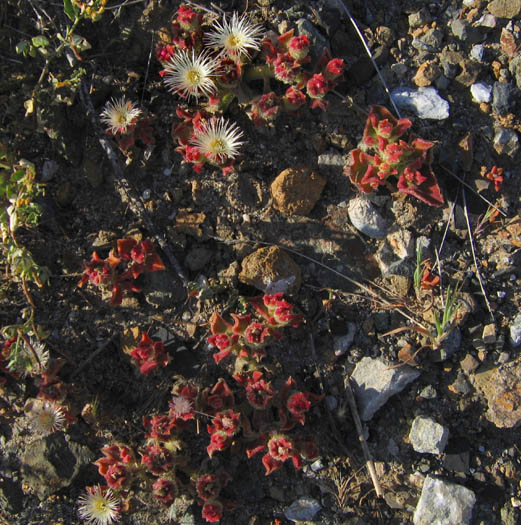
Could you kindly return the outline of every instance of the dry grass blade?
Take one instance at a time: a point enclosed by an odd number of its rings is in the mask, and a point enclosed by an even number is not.
[[[466,199],[465,189],[463,189],[463,194],[464,212],[468,230],[471,249],[472,254],[476,273],[483,296],[488,310],[490,314],[491,318],[493,322],[495,321],[493,313],[486,291],[484,287],[482,278],[478,264],[475,249],[472,231],[469,218]]]
[[[357,24],[346,5],[342,0],[335,0],[331,3],[335,4],[344,10],[349,19],[358,35],[366,52],[370,59],[385,90],[388,96],[398,118],[401,118],[401,115],[392,97],[389,89],[385,80],[382,75],[378,66],[371,53],[366,41]]]

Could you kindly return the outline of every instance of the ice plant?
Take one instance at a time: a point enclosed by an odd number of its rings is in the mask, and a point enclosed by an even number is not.
[[[130,355],[136,360],[142,374],[147,375],[159,367],[159,366],[164,367],[168,365],[169,357],[165,351],[163,342],[152,340],[146,332],[142,332],[141,336],[141,340],[137,347],[130,352]]]
[[[38,399],[27,400],[24,410],[28,416],[30,422],[29,423],[36,434],[47,435],[63,429],[65,428],[67,422],[64,408],[52,402]]]
[[[484,166],[481,170],[481,175],[488,180],[493,181],[494,185],[494,191],[499,192],[504,181],[503,172],[503,168],[500,168],[495,165],[488,172]]]
[[[245,15],[241,16],[235,11],[229,20],[225,16],[221,22],[217,21],[213,23],[213,29],[205,35],[204,40],[207,46],[216,50],[221,54],[225,54],[230,58],[236,60],[243,58],[249,59],[252,52],[260,50],[260,44],[262,36],[262,28],[254,23]]]
[[[93,463],[98,467],[99,474],[104,477],[107,484],[110,488],[119,489],[130,484],[133,469],[135,465],[135,460],[133,451],[128,447],[124,445],[113,444],[102,448],[101,451],[104,457],[97,460]]]
[[[213,78],[215,76],[218,62],[206,52],[196,53],[193,49],[189,51],[183,50],[176,52],[164,66],[164,81],[168,88],[183,98],[209,96],[213,94],[216,88]]]
[[[133,128],[142,112],[135,104],[124,97],[118,100],[113,99],[105,105],[104,109],[101,114],[101,121],[106,125],[107,129],[112,135],[123,134],[127,134]]]
[[[79,504],[78,513],[81,519],[86,520],[92,525],[109,525],[118,521],[120,517],[120,501],[110,488],[97,485],[86,488],[86,493],[79,497],[78,502]]]
[[[350,160],[345,169],[346,174],[350,177],[352,183],[365,193],[370,193],[386,183],[388,178],[392,176],[398,178],[397,187],[400,192],[410,194],[414,196],[423,202],[432,206],[441,206],[444,201],[435,176],[431,168],[431,149],[434,143],[419,138],[411,134],[407,143],[401,137],[411,125],[411,121],[407,119],[397,119],[385,108],[381,106],[372,106],[365,126],[361,146],[351,151]]]
[[[195,129],[192,144],[210,163],[220,166],[228,164],[235,159],[239,153],[239,147],[245,143],[240,140],[243,134],[239,127],[235,124],[221,117],[222,118],[212,118],[206,121],[201,121],[201,125]]]

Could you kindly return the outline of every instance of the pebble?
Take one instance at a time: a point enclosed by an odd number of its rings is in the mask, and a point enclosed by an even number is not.
[[[515,89],[510,83],[506,82],[502,82],[496,81],[493,86],[492,93],[492,107],[495,113],[501,115],[505,115],[511,111]]]
[[[510,341],[512,346],[517,347],[521,345],[521,312],[514,319],[510,325]],[[499,296],[499,291],[498,294]]]
[[[471,48],[470,57],[481,62],[483,61],[484,53],[484,46],[481,44],[476,44]]]
[[[414,525],[470,525],[471,521],[473,508],[476,501],[476,497],[473,491],[462,486],[437,478],[428,475],[425,479],[420,499],[415,510],[413,520]]]
[[[515,77],[517,87],[521,90],[521,54],[519,54],[516,56],[510,61],[509,66],[509,70],[511,74]]]
[[[511,19],[516,16],[521,12],[521,0],[494,0],[486,6],[489,12],[496,17],[500,18],[504,18]]]
[[[341,154],[328,152],[330,153],[325,153],[318,156],[317,163],[320,170],[328,173],[341,175],[346,162],[346,157]]]
[[[407,366],[391,369],[386,362],[368,357],[364,357],[356,366],[351,376],[354,384],[354,388],[357,399],[360,416],[363,421],[369,421],[380,407],[381,408],[394,394],[402,391],[407,385],[418,378],[420,374],[419,371]]]
[[[387,223],[377,210],[375,206],[366,198],[362,196],[358,196],[351,199],[348,204],[348,212],[349,218],[354,227],[369,237],[374,238],[381,238],[385,236],[387,231]]]
[[[483,341],[486,344],[492,344],[496,342],[496,333],[495,324],[491,323],[484,326],[482,335]]]
[[[431,22],[432,18],[427,8],[423,7],[423,8],[416,12],[409,15],[408,19],[409,27],[414,28],[419,27]]]
[[[496,27],[497,22],[495,16],[489,13],[482,15],[482,17],[481,18],[477,20],[476,24],[482,27],[489,28],[491,29]]]
[[[451,22],[451,30],[454,36],[465,42],[471,43],[475,43],[483,40],[483,36],[479,27],[475,27],[469,24],[466,20],[457,18]]]
[[[400,109],[411,110],[421,119],[443,120],[449,117],[449,103],[440,96],[435,88],[431,87],[421,87],[417,89],[405,88],[400,87],[393,90],[391,94],[393,100]]]
[[[434,399],[437,397],[437,393],[435,389],[432,385],[427,385],[418,395],[424,399]]]
[[[42,167],[42,171],[41,182],[48,182],[52,180],[57,172],[59,167],[58,163],[52,160],[45,160]]]
[[[517,152],[519,148],[519,140],[517,135],[515,131],[509,128],[498,126],[495,130],[493,141],[494,148],[497,153],[507,155],[513,158]]]
[[[290,505],[284,512],[286,519],[296,522],[303,521],[312,521],[317,513],[321,510],[322,507],[318,501],[309,497],[301,497]]]
[[[486,102],[486,103],[490,102],[492,95],[492,86],[484,82],[478,82],[471,85],[470,90],[474,101],[478,103]]]
[[[475,374],[475,384],[484,396],[488,404],[488,409],[484,416],[499,428],[513,428],[518,427],[521,423],[521,407],[517,400],[521,391],[521,360],[516,360]]]
[[[448,440],[449,434],[449,430],[431,418],[423,416],[417,416],[413,421],[409,435],[409,438],[413,447],[416,452],[420,453],[441,454],[444,450]]]

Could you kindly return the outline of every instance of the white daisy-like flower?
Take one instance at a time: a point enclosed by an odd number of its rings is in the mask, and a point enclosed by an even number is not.
[[[81,519],[87,520],[87,523],[93,525],[109,525],[119,520],[120,502],[119,498],[114,494],[110,488],[103,487],[98,485],[86,488],[86,493],[81,496],[78,500],[79,506],[78,512]]]
[[[184,50],[177,51],[173,57],[165,64],[165,68],[166,74],[163,80],[170,90],[185,98],[192,97],[197,98],[204,95],[209,97],[215,90],[215,85],[212,77],[215,73],[218,65],[217,61],[205,52],[196,54],[192,48],[191,52]]]
[[[193,404],[192,400],[186,397],[182,396],[173,396],[172,401],[171,399],[170,406],[172,415],[176,418],[181,418],[183,415],[188,414],[193,411]]]
[[[63,429],[65,428],[66,419],[64,409],[60,406],[51,402],[38,399],[29,399],[26,403],[24,409],[25,412],[29,418],[29,423],[35,433],[43,435],[47,435]]]
[[[243,55],[249,58],[251,50],[259,50],[263,31],[261,26],[255,25],[246,15],[241,16],[235,11],[230,19],[223,18],[222,23],[217,20],[214,24],[214,30],[207,33],[205,37],[205,42],[208,47],[220,50],[222,54],[226,54],[233,59],[242,57]]]
[[[104,109],[101,114],[101,120],[105,125],[110,133],[115,134],[126,134],[136,121],[142,112],[135,104],[123,97],[119,100],[113,99],[105,105]]]
[[[192,143],[209,161],[221,164],[236,157],[239,152],[239,147],[245,142],[239,141],[243,134],[239,127],[235,124],[222,118],[213,118],[201,124],[200,128],[195,130],[194,137]]]

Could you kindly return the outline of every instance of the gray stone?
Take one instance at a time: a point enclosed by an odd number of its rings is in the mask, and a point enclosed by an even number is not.
[[[414,28],[422,26],[432,21],[432,18],[429,11],[424,7],[416,12],[409,15],[408,19],[409,27]]]
[[[434,399],[437,397],[437,393],[435,389],[432,385],[427,385],[418,395],[424,399]]]
[[[42,168],[42,172],[41,181],[44,182],[48,182],[52,180],[58,170],[59,166],[55,161],[51,160],[46,160],[43,164]]]
[[[434,28],[429,30],[424,34],[417,39],[423,44],[429,48],[428,51],[439,51],[443,42],[444,37],[444,33],[439,29]]]
[[[408,258],[401,258],[397,256],[392,246],[387,239],[378,250],[375,257],[381,272],[384,277],[387,277],[393,275],[398,275],[406,277],[412,277],[413,267]]]
[[[445,360],[449,358],[456,353],[459,348],[461,344],[462,336],[459,327],[453,327],[443,341],[441,345],[438,349],[434,350],[430,353],[430,358],[435,362],[440,362]]]
[[[481,62],[483,61],[484,53],[484,48],[483,44],[477,44],[472,47],[470,54],[471,58],[472,58]]]
[[[521,313],[519,313],[513,320],[510,326],[510,341],[512,346],[517,347],[521,345]]]
[[[441,66],[443,70],[445,76],[450,79],[454,79],[457,76],[458,72],[458,67],[457,65],[445,60],[441,60]]]
[[[91,463],[94,459],[94,453],[87,447],[71,441],[67,441],[63,432],[57,432],[29,444],[25,449],[25,453],[21,460],[22,466],[22,476],[24,481],[36,494],[41,501],[62,488],[67,487],[73,482],[82,467]]]
[[[420,372],[408,366],[404,366],[397,368],[392,368],[386,363],[380,360],[368,357],[364,357],[357,365],[351,376],[354,384],[354,388],[358,403],[358,407],[361,419],[367,421],[371,419],[377,410],[383,406],[391,396],[401,391],[410,383],[419,377]]]
[[[355,323],[349,322],[347,324],[348,331],[347,334],[340,336],[333,336],[334,346],[334,352],[337,357],[343,355],[349,348],[353,343],[357,328]]]
[[[471,85],[470,90],[474,101],[479,103],[486,102],[486,103],[490,102],[492,94],[492,87],[488,84],[484,82],[478,82]]]
[[[467,474],[469,471],[469,467],[470,455],[468,451],[452,454],[446,453],[443,461],[443,465],[445,469],[455,472]]]
[[[449,117],[449,103],[440,96],[435,88],[431,87],[421,87],[417,89],[405,88],[395,88],[391,94],[393,100],[399,108],[412,111],[419,117],[423,119],[443,120]]]
[[[417,416],[413,421],[409,435],[409,438],[413,447],[416,452],[420,453],[441,454],[444,450],[448,440],[449,434],[449,430],[431,418],[422,416]]]
[[[186,289],[179,281],[175,281],[167,271],[156,271],[145,274],[145,284],[143,290],[146,302],[151,305],[161,309],[173,307],[174,303],[178,303],[186,299]]]
[[[290,505],[284,512],[286,519],[297,522],[302,521],[312,521],[317,513],[321,510],[322,507],[318,501],[309,497],[301,497]]]
[[[512,108],[513,100],[512,101],[515,88],[511,84],[507,82],[502,82],[496,81],[493,86],[492,95],[492,107],[495,112],[500,115],[504,115],[510,112]]]
[[[482,27],[489,29],[495,28],[497,24],[496,18],[492,14],[488,13],[483,15],[482,15],[480,19],[477,20],[476,24]]]
[[[494,149],[495,149],[497,153],[507,155],[513,158],[516,154],[519,148],[519,140],[517,135],[515,131],[509,128],[500,127],[496,127],[493,140]]]
[[[337,153],[330,153],[332,152],[319,155],[317,161],[319,170],[323,171],[327,174],[332,174],[341,175],[346,162],[346,158],[344,155]]]
[[[475,43],[479,42],[483,39],[483,35],[479,27],[474,27],[465,20],[457,18],[451,22],[451,28],[452,32],[456,37],[465,42],[470,43]]]
[[[371,202],[366,198],[362,196],[357,196],[350,200],[348,204],[348,215],[354,227],[366,235],[372,238],[380,238],[385,236],[387,227],[386,222]]]
[[[512,75],[515,79],[517,87],[521,90],[521,53],[520,53],[511,60],[509,64],[509,70]]]
[[[413,521],[414,525],[470,525],[471,521],[473,508],[476,502],[476,498],[474,492],[460,485],[430,476],[427,476],[424,483],[420,499],[418,503],[414,514]]]

